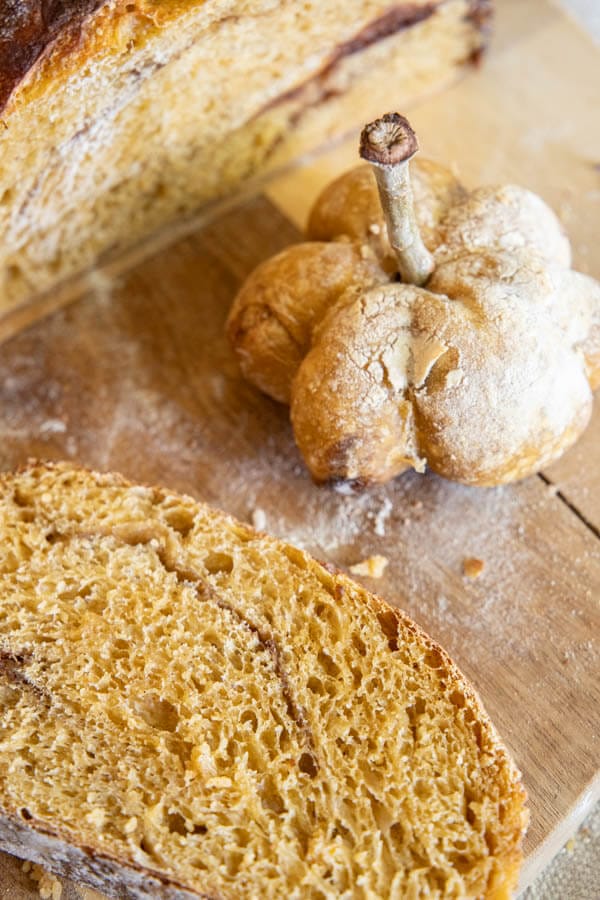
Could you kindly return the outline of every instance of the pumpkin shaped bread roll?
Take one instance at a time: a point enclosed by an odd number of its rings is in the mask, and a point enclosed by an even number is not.
[[[298,245],[277,255],[252,274],[237,296],[228,320],[228,333],[247,377],[269,395],[290,404],[295,440],[316,482],[343,481],[360,485],[385,481],[410,467],[422,472],[428,467],[443,476],[468,484],[492,486],[527,477],[560,456],[583,432],[591,416],[593,390],[600,382],[600,285],[593,279],[570,269],[570,244],[552,210],[533,192],[511,185],[466,191],[446,168],[429,161],[408,165],[418,146],[407,119],[392,113],[366,127],[361,138],[361,155],[372,164],[348,172],[324,190],[309,216],[309,235],[323,243]],[[262,335],[277,328],[301,334],[293,353],[278,349],[281,365],[275,378],[268,359],[274,348]],[[259,331],[242,325],[267,293],[270,301]],[[320,248],[309,277],[298,263],[312,246]],[[339,265],[349,264],[345,274],[331,275],[330,255]]]

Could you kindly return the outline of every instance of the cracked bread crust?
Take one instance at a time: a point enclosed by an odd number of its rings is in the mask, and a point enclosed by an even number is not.
[[[260,534],[193,500],[68,465],[34,465],[0,482],[0,522],[5,538],[0,549],[0,640],[4,661],[0,682],[3,699],[0,738],[0,846],[116,896],[205,897],[417,897],[423,889],[432,897],[509,897],[517,879],[526,814],[520,777],[473,690],[442,649],[403,614],[299,550]]]

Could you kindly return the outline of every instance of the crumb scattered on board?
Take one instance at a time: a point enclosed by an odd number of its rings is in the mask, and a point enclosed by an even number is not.
[[[254,528],[258,531],[265,531],[267,524],[266,514],[262,508],[256,507],[252,512],[251,519],[251,523]]]
[[[388,564],[389,560],[385,556],[379,555],[373,555],[350,567],[350,571],[353,575],[366,576],[373,578],[381,578]]]
[[[463,573],[465,577],[472,579],[478,578],[484,570],[485,566],[484,560],[474,557],[466,557],[463,561]]]
[[[39,894],[42,900],[60,900],[63,890],[62,882],[55,876],[47,871],[42,866],[28,862],[23,862],[22,870],[34,881],[37,882]]]

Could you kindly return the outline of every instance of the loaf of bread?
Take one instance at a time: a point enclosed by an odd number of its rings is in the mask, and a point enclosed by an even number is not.
[[[189,498],[65,465],[34,465],[0,482],[0,847],[118,897],[221,898],[508,898],[517,881],[526,814],[520,776],[475,694],[448,656],[406,616],[299,550],[261,534]]]
[[[78,0],[67,3],[18,0],[1,6],[0,25],[0,311],[138,240],[153,230],[233,190],[248,178],[256,177],[360,122],[388,103],[389,94],[404,105],[452,77],[463,63],[478,57],[484,43],[491,0],[421,0],[392,4],[387,0],[329,0],[319,3],[279,0]]]
[[[361,137],[360,154],[372,164],[345,172],[322,191],[309,214],[308,242],[294,244],[261,263],[247,278],[235,298],[227,321],[227,334],[246,378],[275,399],[289,404],[296,443],[315,481],[356,489],[391,479],[409,469],[423,473],[427,467],[446,478],[481,487],[492,487],[532,476],[559,458],[584,432],[592,416],[593,392],[600,384],[600,282],[571,268],[571,245],[558,218],[537,194],[516,185],[483,186],[469,192],[449,169],[431,160],[416,158],[417,138],[407,119],[398,113],[388,113],[366,126]]]

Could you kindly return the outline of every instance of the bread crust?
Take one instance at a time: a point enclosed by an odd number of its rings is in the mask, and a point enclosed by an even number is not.
[[[24,816],[15,809],[0,811],[0,843],[5,851],[17,857],[33,861],[59,876],[83,883],[119,900],[143,900],[149,896],[159,897],[163,900],[229,900],[225,896],[198,892],[189,889],[162,874],[140,866],[131,861],[111,856],[94,847],[76,844],[64,833],[49,828],[48,824],[31,819],[24,820]]]
[[[221,5],[213,0],[171,0],[166,4],[151,0],[76,0],[68,3],[49,4],[39,0],[13,0],[0,25],[0,113],[9,114],[11,104],[19,94],[19,103],[47,89],[58,86],[67,75],[95,55],[109,54],[115,48],[115,39],[122,24],[126,19],[136,41],[141,41],[154,29],[168,25],[195,6],[207,6],[207,21],[212,18],[213,8]],[[323,77],[341,59],[422,21],[432,15],[445,0],[411,0],[395,4],[361,30],[352,38],[341,43],[333,51],[329,62],[319,75]],[[486,42],[492,13],[491,0],[472,0],[467,18],[482,35],[482,45],[477,52],[479,58]],[[269,105],[289,100],[294,93],[303,90],[306,85],[301,85],[273,101]],[[225,8],[224,17],[228,18],[232,15]],[[0,7],[8,4],[3,0]]]
[[[84,22],[109,0],[80,0],[67,4],[48,5],[39,0],[15,0],[7,13],[2,13],[2,21],[0,25],[0,112],[6,106],[12,93],[26,76],[42,64],[43,55],[54,45],[61,44],[63,54],[73,53],[79,43]]]
[[[494,869],[484,898],[509,898],[516,883],[522,858],[521,844],[529,816],[524,806],[526,795],[519,772],[483,706],[482,702],[474,688],[439,644],[403,612],[367,590],[330,564],[322,564],[305,552],[263,533],[186,495],[179,495],[180,499],[210,513],[244,539],[260,540],[261,545],[274,549],[287,556],[299,554],[307,570],[323,584],[328,584],[341,604],[345,594],[358,599],[372,610],[374,621],[378,621],[391,653],[398,649],[397,639],[401,632],[414,636],[416,642],[433,655],[434,665],[446,683],[463,694],[465,704],[476,717],[481,729],[479,743],[481,750],[497,758],[506,778],[507,792],[506,819],[512,830],[511,839],[503,850],[498,849],[494,855]],[[79,841],[75,835],[32,817],[30,812],[5,805],[0,811],[0,846],[14,855],[33,860],[59,875],[88,884],[112,896],[134,900],[152,896],[173,900],[229,900],[227,893],[196,891],[157,871],[137,864],[131,860],[108,854],[103,848]],[[17,470],[19,474],[41,477],[46,473],[80,473],[92,478],[98,486],[134,487],[133,483],[118,473],[102,473],[65,463],[30,460]],[[159,502],[174,495],[170,490],[146,484],[134,485],[151,490]],[[0,476],[0,494],[10,488],[15,474],[7,473]]]

